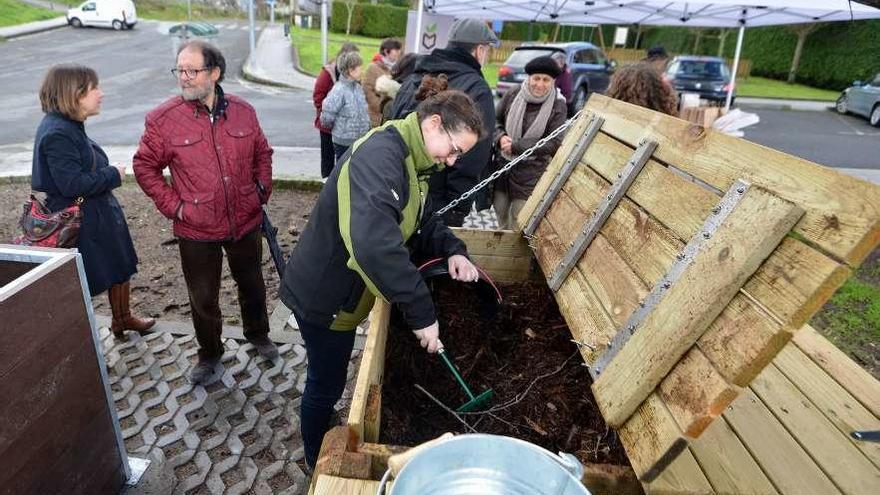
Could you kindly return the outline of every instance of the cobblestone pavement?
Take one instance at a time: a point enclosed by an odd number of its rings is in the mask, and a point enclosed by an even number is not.
[[[107,328],[99,329],[111,385],[126,449],[131,456],[149,458],[171,478],[172,494],[258,495],[269,494],[294,495],[305,493],[308,481],[297,462],[303,459],[303,451],[299,430],[299,406],[305,382],[306,356],[304,347],[298,343],[279,344],[281,359],[273,363],[262,358],[251,344],[231,338],[225,338],[226,349],[222,361],[226,369],[221,378],[206,387],[190,385],[186,377],[196,361],[198,345],[193,334],[179,334],[189,324],[160,321],[156,327],[168,329],[142,336],[128,331],[126,340],[115,339]],[[463,226],[471,228],[497,228],[494,210],[471,211]],[[357,344],[349,368],[349,382],[338,408],[343,418],[349,403],[361,351]],[[269,333],[273,337],[284,336],[287,342],[302,342],[295,333],[295,321],[288,320],[289,311],[278,311],[271,316],[285,329],[283,334]],[[167,495],[164,487],[159,494],[148,491],[144,495]],[[224,330],[224,335],[241,336]],[[100,323],[109,323],[104,316]]]
[[[132,332],[127,333],[128,340],[116,340],[105,327],[100,331],[112,389],[126,448],[131,456],[146,457],[174,474],[173,494],[297,494],[305,492],[306,478],[297,463],[304,454],[299,433],[298,412],[305,379],[306,356],[304,347],[298,344],[285,344],[278,347],[282,358],[273,363],[259,356],[252,344],[226,339],[226,351],[223,357],[225,371],[221,379],[206,387],[190,385],[186,377],[197,356],[197,343],[194,336],[159,332],[141,337]],[[347,408],[360,351],[355,350],[349,369],[349,383],[339,408]]]

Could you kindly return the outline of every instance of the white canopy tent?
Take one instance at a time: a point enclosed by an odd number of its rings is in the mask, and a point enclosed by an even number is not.
[[[732,74],[737,74],[744,33],[747,27],[870,19],[880,18],[880,10],[849,0],[696,0],[688,2],[655,0],[429,0],[428,6],[421,0],[418,6],[417,27],[421,26],[421,16],[424,8],[435,13],[453,16],[497,20],[563,22],[567,24],[606,24],[696,27],[739,27]],[[735,81],[734,76],[726,104],[729,109]]]

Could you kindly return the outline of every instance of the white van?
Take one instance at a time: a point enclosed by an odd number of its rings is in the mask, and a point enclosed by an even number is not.
[[[131,29],[137,22],[137,14],[133,0],[88,0],[79,6],[68,10],[67,16],[68,24],[74,27],[92,26],[105,27],[111,27],[116,30]]]

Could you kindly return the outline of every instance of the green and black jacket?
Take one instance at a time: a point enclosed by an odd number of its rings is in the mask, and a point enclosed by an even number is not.
[[[410,255],[415,252],[421,257],[466,255],[466,247],[437,216],[422,219],[430,174],[443,166],[433,163],[426,150],[417,115],[414,111],[404,119],[391,121],[371,131],[352,145],[326,182],[284,273],[281,300],[298,315],[311,323],[337,330],[352,330],[365,319],[377,296],[396,305],[403,313],[409,327],[415,329],[426,327],[437,319],[430,293]]]

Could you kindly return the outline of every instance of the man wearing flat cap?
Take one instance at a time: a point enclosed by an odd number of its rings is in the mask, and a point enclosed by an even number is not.
[[[436,49],[430,54],[419,57],[413,73],[403,83],[392,104],[391,119],[402,119],[418,105],[415,98],[423,76],[445,74],[448,79],[448,88],[463,91],[474,100],[479,109],[485,126],[489,128],[495,120],[495,113],[492,93],[480,69],[488,60],[490,46],[498,46],[500,41],[484,21],[464,18],[456,20],[451,28],[446,49]],[[447,167],[431,176],[429,190],[429,201],[426,212],[433,213],[476,185],[481,173],[491,160],[491,139],[488,135],[457,160],[454,167]],[[445,223],[450,226],[461,226],[471,208],[472,200],[461,203],[444,216]]]
[[[551,56],[540,56],[526,63],[525,70],[528,77],[518,88],[507,92],[497,105],[497,116],[494,134],[494,143],[497,151],[495,167],[500,168],[563,124],[566,120],[567,110],[565,99],[556,91],[555,80],[563,71]],[[559,135],[537,150],[528,158],[514,167],[496,182],[493,197],[493,201],[500,229],[515,229],[517,216],[562,142],[563,136]]]

